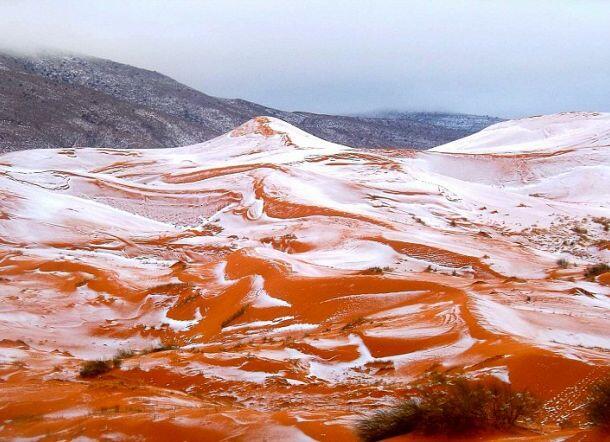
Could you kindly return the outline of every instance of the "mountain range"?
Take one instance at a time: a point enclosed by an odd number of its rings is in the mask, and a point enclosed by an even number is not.
[[[200,143],[220,135],[254,117],[264,115],[279,118],[314,135],[326,140],[356,147],[390,147],[426,149],[467,136],[501,120],[495,117],[427,112],[386,112],[357,116],[328,115],[305,112],[287,112],[240,99],[219,98],[205,94],[159,73],[104,59],[86,56],[61,54],[19,55],[3,52],[0,58],[0,152],[37,148],[56,148],[71,147],[162,148]]]

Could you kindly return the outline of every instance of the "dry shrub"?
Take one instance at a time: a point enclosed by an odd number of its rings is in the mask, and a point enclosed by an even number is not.
[[[377,412],[371,416],[360,421],[357,426],[357,433],[361,440],[371,442],[409,433],[417,429],[422,416],[422,412],[418,404],[413,400],[407,400],[400,404],[386,410],[382,410]]]
[[[610,271],[610,266],[604,263],[601,263],[594,265],[587,267],[587,268],[584,273],[584,276],[589,279],[592,279],[602,274]]]
[[[116,366],[120,366],[120,360],[118,363],[110,360],[94,360],[90,361],[85,361],[82,363],[79,375],[84,378],[91,378],[99,376],[112,370],[112,368]]]
[[[589,420],[594,424],[603,428],[608,431],[610,431],[610,377],[609,377],[593,385],[590,391],[592,398],[591,402],[588,404],[586,409]]]
[[[588,231],[586,228],[579,225],[572,227],[572,230],[576,233],[580,235],[585,235],[589,232]]]
[[[387,266],[382,268],[377,266],[373,267],[371,267],[366,269],[362,271],[362,274],[369,275],[376,275],[383,274],[388,271],[389,271],[393,270],[391,268]]]
[[[505,430],[515,426],[517,421],[529,415],[536,408],[536,401],[528,392],[513,392],[509,385],[496,380],[474,380],[461,376],[449,377],[434,373],[428,380],[416,388],[413,396],[394,407],[380,411],[361,421],[357,427],[358,434],[363,441],[376,441],[412,432],[428,434],[458,435],[471,434],[483,430]]]
[[[152,347],[139,351],[128,349],[120,349],[111,360],[95,360],[83,361],[79,373],[80,376],[84,378],[90,378],[97,377],[110,371],[114,368],[120,368],[122,364],[123,360],[131,358],[135,356],[175,349],[178,348],[175,346],[162,344],[156,347]]]
[[[143,350],[142,350],[141,354],[145,355],[146,354],[161,352],[165,351],[178,349],[178,346],[174,345],[162,344],[161,345],[154,347],[150,347]]]
[[[113,361],[115,364],[116,366],[117,362],[115,362],[114,361],[119,361],[133,357],[137,353],[133,350],[129,349],[120,349],[116,354],[113,359]]]
[[[601,225],[606,232],[610,230],[610,218],[602,217],[596,217],[592,219],[592,221]]]
[[[349,330],[364,324],[366,321],[364,317],[358,317],[354,319],[345,324],[341,329],[342,331]]]
[[[224,328],[228,326],[240,317],[245,314],[246,311],[249,306],[249,304],[248,304],[241,307],[221,323],[221,328]]]

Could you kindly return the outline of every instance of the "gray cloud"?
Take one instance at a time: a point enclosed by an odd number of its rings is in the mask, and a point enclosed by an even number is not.
[[[442,110],[515,116],[571,110],[610,110],[610,2],[603,0],[509,0],[345,1],[226,0],[218,1],[43,1],[0,1],[0,46],[22,51],[51,47],[103,57],[162,72],[211,95],[243,98],[283,109],[338,113],[351,113],[376,109]]]

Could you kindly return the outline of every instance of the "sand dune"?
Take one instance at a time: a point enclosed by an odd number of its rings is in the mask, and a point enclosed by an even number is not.
[[[578,425],[562,429],[566,421],[582,422],[581,406],[587,385],[610,371],[610,278],[607,273],[589,281],[582,274],[587,265],[610,260],[609,237],[603,222],[610,217],[608,178],[610,174],[610,120],[606,114],[573,113],[499,123],[469,137],[425,152],[356,149],[323,141],[277,119],[260,117],[204,144],[161,150],[66,149],[13,152],[0,157],[0,437],[43,438],[50,433],[63,437],[138,436],[160,440],[354,440],[353,423],[361,414],[393,401],[412,380],[431,368],[492,375],[537,395],[547,408],[533,431],[520,437],[537,441],[550,435],[579,436]],[[100,379],[83,380],[77,375],[83,359],[112,358],[120,350],[137,352]],[[572,263],[567,269],[557,266],[559,257]]]

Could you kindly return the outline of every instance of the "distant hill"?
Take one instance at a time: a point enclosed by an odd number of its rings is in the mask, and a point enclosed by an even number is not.
[[[423,149],[446,143],[466,136],[500,120],[495,118],[456,114],[414,113],[391,113],[368,116],[341,116],[282,111],[239,99],[225,99],[207,95],[159,73],[99,58],[69,55],[52,55],[22,56],[0,53],[0,152],[37,148],[52,148],[78,146],[134,148],[161,148],[198,143],[215,137],[256,116],[265,115],[279,118],[326,140],[357,147],[401,147]]]
[[[444,128],[456,130],[462,130],[474,133],[492,125],[506,120],[497,117],[467,114],[463,114],[436,112],[411,112],[389,111],[379,112],[368,115],[373,117],[400,120],[416,121],[422,123]]]

